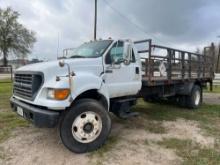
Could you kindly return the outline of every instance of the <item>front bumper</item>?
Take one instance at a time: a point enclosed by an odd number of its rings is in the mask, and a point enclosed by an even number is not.
[[[23,118],[24,118],[32,122],[35,126],[40,127],[52,128],[56,126],[58,124],[61,113],[46,109],[37,107],[23,102],[13,97],[11,97],[10,100],[11,106],[13,111],[17,112],[17,107],[19,107],[23,109]]]

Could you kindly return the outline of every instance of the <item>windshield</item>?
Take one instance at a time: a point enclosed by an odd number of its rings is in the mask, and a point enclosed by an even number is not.
[[[73,49],[67,49],[64,51],[66,51],[64,56],[67,58],[92,58],[102,56],[105,51],[109,46],[112,42],[111,40],[105,40],[101,41],[96,41],[88,43],[86,43],[82,45],[77,48]]]

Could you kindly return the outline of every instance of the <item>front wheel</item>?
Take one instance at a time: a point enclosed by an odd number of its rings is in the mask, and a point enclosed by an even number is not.
[[[70,150],[77,153],[83,153],[92,151],[97,149],[103,145],[107,138],[110,132],[111,128],[111,120],[107,111],[103,106],[96,101],[91,99],[84,99],[79,101],[71,108],[64,115],[60,125],[60,133],[61,139],[64,145]]]

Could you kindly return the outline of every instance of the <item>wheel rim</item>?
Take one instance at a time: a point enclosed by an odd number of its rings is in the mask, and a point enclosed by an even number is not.
[[[85,112],[76,117],[72,125],[72,134],[75,139],[79,142],[84,143],[89,143],[93,141],[100,135],[102,128],[102,121],[100,117],[97,113],[88,111],[90,112]]]
[[[199,105],[200,104],[201,94],[200,96],[200,91],[196,91],[195,94],[194,98],[195,96],[195,105]]]

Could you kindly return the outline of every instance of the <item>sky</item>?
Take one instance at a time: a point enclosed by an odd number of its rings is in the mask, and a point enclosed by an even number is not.
[[[219,42],[220,38],[216,37],[220,35],[220,0],[131,0],[98,0],[98,15],[97,38],[106,39],[110,37],[114,39],[129,39],[136,40],[152,38],[154,43],[167,46],[193,51],[204,46],[206,46],[212,42]],[[19,22],[23,24],[28,28],[36,32],[37,41],[34,46],[29,58],[39,58],[45,60],[52,60],[57,58],[57,51],[60,56],[64,48],[71,48],[76,47],[85,42],[93,39],[94,13],[94,0],[9,0],[0,0],[0,8],[12,7],[12,9],[18,11],[20,14]]]

